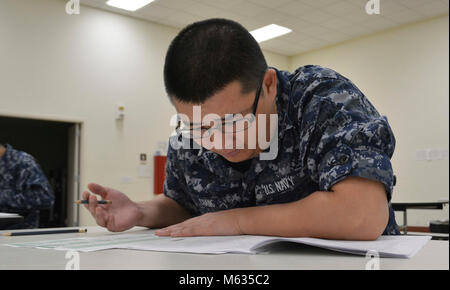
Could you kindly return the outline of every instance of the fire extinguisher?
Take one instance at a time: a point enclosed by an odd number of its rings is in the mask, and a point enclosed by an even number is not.
[[[165,178],[165,174],[166,156],[162,155],[159,151],[157,151],[154,157],[154,192],[155,194],[159,194],[163,193],[163,186]]]

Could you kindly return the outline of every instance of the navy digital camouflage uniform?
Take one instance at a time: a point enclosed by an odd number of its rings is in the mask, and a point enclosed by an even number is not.
[[[332,70],[318,66],[308,65],[298,69],[293,73],[276,70],[278,80],[276,101],[278,117],[278,156],[273,160],[261,160],[255,157],[250,164],[249,169],[243,172],[234,168],[229,162],[219,155],[204,148],[196,149],[181,148],[176,150],[169,146],[166,168],[166,178],[164,186],[164,194],[176,201],[194,216],[227,209],[292,202],[299,200],[317,191],[329,191],[333,185],[349,176],[356,176],[379,181],[384,184],[389,204],[389,221],[382,235],[400,234],[390,202],[395,182],[390,160],[395,149],[395,138],[386,118],[381,116],[360,90],[348,79]],[[181,136],[175,137],[171,141],[182,142]]]
[[[0,212],[9,212],[18,213],[24,216],[24,222],[10,227],[17,229],[22,228],[37,228],[39,225],[39,210],[52,207],[54,202],[54,194],[48,181],[38,164],[32,156],[24,152],[13,149],[10,145],[5,144],[6,151],[0,159]]]

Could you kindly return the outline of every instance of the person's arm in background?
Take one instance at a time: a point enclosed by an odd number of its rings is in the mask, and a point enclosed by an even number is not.
[[[29,154],[24,154],[19,157],[19,162],[13,167],[14,171],[9,176],[10,178],[14,178],[15,188],[4,188],[0,189],[0,208],[15,211],[13,210],[23,211],[47,209],[53,206],[54,202],[54,194],[48,181],[37,162]]]

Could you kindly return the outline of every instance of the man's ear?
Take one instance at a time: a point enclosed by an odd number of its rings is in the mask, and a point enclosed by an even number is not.
[[[277,93],[277,78],[276,71],[273,69],[268,69],[264,77],[263,86],[263,90],[264,90],[267,97],[271,100],[275,100]]]

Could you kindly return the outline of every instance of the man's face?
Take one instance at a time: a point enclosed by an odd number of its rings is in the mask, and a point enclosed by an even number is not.
[[[244,126],[239,131],[236,126],[231,131],[222,125],[223,130],[213,129],[209,131],[209,137],[199,138],[194,138],[195,142],[211,151],[220,155],[231,162],[239,162],[256,157],[261,150],[259,147],[258,136],[260,130],[265,130],[267,124],[261,123],[257,120],[259,115],[266,115],[266,120],[269,121],[269,114],[276,114],[276,106],[275,102],[276,92],[276,71],[269,69],[266,73],[261,89],[259,100],[257,104],[255,118],[252,122],[243,122]],[[187,127],[198,131],[197,132],[204,132],[218,124],[231,124],[228,119],[231,115],[240,114],[231,120],[239,120],[240,115],[243,117],[250,116],[253,112],[256,95],[256,90],[247,93],[243,93],[240,81],[233,81],[200,105],[196,105],[191,103],[183,103],[174,98],[172,99],[178,113],[187,116],[191,124]],[[194,118],[194,106],[201,109],[201,118]],[[270,133],[268,132],[266,140],[269,140]],[[195,119],[202,123],[193,122]],[[241,147],[236,146],[241,143]],[[204,144],[210,144],[208,147]],[[211,119],[218,120],[215,122]]]

